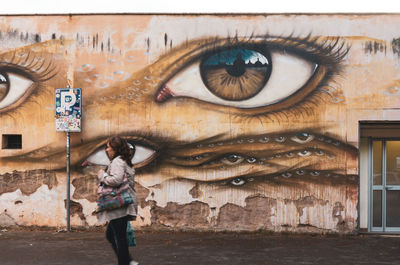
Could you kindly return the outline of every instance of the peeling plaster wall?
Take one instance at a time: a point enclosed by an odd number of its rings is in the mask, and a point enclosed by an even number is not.
[[[397,120],[399,116],[399,41],[398,30],[400,15],[253,15],[134,15],[0,16],[0,131],[3,137],[0,152],[0,225],[65,227],[66,211],[65,135],[54,131],[54,88],[82,87],[82,132],[71,135],[71,226],[87,227],[100,225],[94,212],[96,208],[97,172],[108,163],[104,148],[107,138],[113,135],[124,136],[136,149],[134,160],[136,189],[139,201],[139,214],[133,226],[140,227],[198,230],[261,230],[282,232],[351,233],[357,230],[358,181],[358,121],[363,120]],[[21,149],[8,149],[4,135],[21,134]]]

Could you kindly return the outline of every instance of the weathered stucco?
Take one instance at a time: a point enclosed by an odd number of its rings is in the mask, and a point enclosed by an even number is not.
[[[82,133],[71,133],[71,225],[86,227],[100,225],[94,213],[96,207],[97,171],[105,166],[104,144],[111,135],[121,135],[135,146],[136,189],[139,200],[139,216],[133,224],[137,227],[206,230],[264,230],[282,232],[352,233],[357,229],[358,179],[358,124],[360,120],[395,120],[399,118],[400,87],[398,15],[249,15],[114,15],[0,16],[0,130],[2,135],[19,134],[22,138],[22,149],[0,148],[0,226],[18,225],[63,227],[66,221],[66,134],[55,131],[54,112],[54,88],[82,87]]]
[[[0,176],[0,194],[9,192],[13,192],[19,189],[23,194],[28,196],[35,192],[37,189],[43,185],[47,185],[49,189],[52,189],[54,185],[57,185],[57,181],[54,172],[38,169],[40,170],[35,170],[22,172],[14,171],[10,173],[6,173]]]

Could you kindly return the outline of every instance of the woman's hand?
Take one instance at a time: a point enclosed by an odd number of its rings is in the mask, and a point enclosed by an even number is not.
[[[98,179],[101,183],[103,181],[104,177],[104,173],[105,173],[104,169],[100,169],[98,172],[97,177],[98,175]]]

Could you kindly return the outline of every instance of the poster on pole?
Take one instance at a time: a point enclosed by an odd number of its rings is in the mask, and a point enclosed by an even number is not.
[[[57,132],[81,132],[81,95],[81,88],[56,88],[55,91],[55,124]]]

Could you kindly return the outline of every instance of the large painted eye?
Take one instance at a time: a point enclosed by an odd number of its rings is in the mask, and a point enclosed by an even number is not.
[[[298,92],[307,85],[316,72],[319,66],[316,62],[309,60],[302,56],[281,49],[262,47],[255,47],[231,48],[214,52],[189,65],[170,79],[157,94],[156,100],[162,102],[168,98],[167,93],[171,96],[180,97],[189,97],[216,104],[246,109],[268,106],[282,102]]]
[[[131,144],[135,146],[135,153],[132,159],[132,164],[139,167],[144,164],[146,164],[154,158],[156,151],[147,147],[130,142]],[[82,165],[88,165],[86,164],[97,165],[102,165],[106,166],[110,163],[109,159],[105,151],[105,147],[104,145],[98,149],[90,155]]]
[[[16,73],[8,71],[0,70],[0,111],[5,108],[15,103],[22,98],[34,82],[30,79],[26,77]]]

